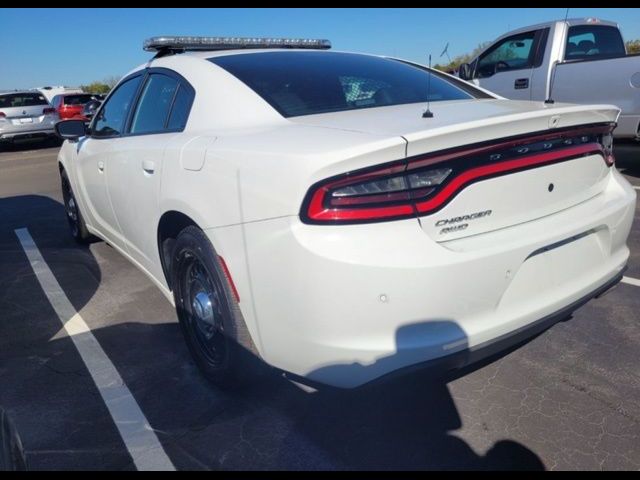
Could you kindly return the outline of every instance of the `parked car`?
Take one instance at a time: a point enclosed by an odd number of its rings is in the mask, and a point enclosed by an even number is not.
[[[640,139],[640,54],[628,55],[617,23],[591,18],[543,23],[514,30],[500,37],[475,58],[471,63],[460,68],[460,77],[508,98],[524,100],[548,100],[577,103],[600,103],[617,105],[622,111],[614,134],[617,138]]]
[[[69,94],[73,93],[76,94],[83,93],[82,89],[78,88],[63,86],[46,86],[36,88],[36,90],[43,94],[47,99],[51,103],[53,99],[56,95],[65,94]]]
[[[89,122],[92,118],[96,111],[99,107],[101,105],[102,101],[94,97],[94,98],[85,104],[82,111],[81,117],[85,122]]]
[[[55,138],[54,124],[60,119],[55,110],[41,93],[33,91],[17,91],[19,92],[0,93],[0,143],[12,142],[16,140],[39,139]]]
[[[637,193],[614,167],[611,136],[620,110],[613,106],[509,101],[454,77],[410,62],[363,54],[331,52],[327,41],[164,37],[147,40],[145,47],[159,54],[124,77],[97,112],[88,128],[80,121],[62,121],[56,127],[64,142],[58,157],[66,211],[72,234],[80,243],[99,236],[141,269],[176,307],[182,330],[195,361],[207,377],[222,386],[234,385],[251,370],[246,365],[256,357],[302,382],[353,388],[383,376],[419,366],[439,371],[457,368],[515,344],[549,326],[620,280],[629,256],[627,245]]]
[[[60,119],[82,119],[84,105],[92,100],[93,96],[90,94],[61,94],[55,96],[52,101],[52,104],[58,113]]]

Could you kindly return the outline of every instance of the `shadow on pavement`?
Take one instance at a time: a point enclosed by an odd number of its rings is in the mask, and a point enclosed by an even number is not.
[[[49,148],[60,147],[62,143],[62,141],[56,137],[51,137],[46,139],[40,139],[26,140],[11,142],[0,142],[0,153],[7,152],[21,152],[25,151],[45,149]]]
[[[541,470],[545,467],[535,453],[518,443],[505,439],[493,445],[485,455],[480,455],[454,433],[463,424],[445,382],[425,379],[419,372],[356,390],[324,389],[314,393],[304,392],[274,371],[242,391],[228,393],[217,390],[203,379],[190,358],[177,323],[148,323],[125,322],[92,330],[95,336],[123,378],[177,469],[500,469]],[[0,200],[0,403],[12,417],[23,442],[29,466],[34,469],[132,469],[132,462],[85,366],[70,339],[61,332],[61,324],[34,275],[13,230],[26,226],[58,281],[78,312],[92,299],[101,282],[101,271],[90,249],[77,247],[68,233],[62,205],[46,197],[24,196]],[[401,355],[417,359],[426,353],[418,345],[435,330],[461,332],[453,321],[419,323],[399,329],[396,339]],[[391,355],[367,366],[352,364],[326,366],[336,375],[370,375],[398,359]]]
[[[123,449],[121,441],[95,386],[70,338],[63,333],[61,323],[36,278],[14,230],[26,227],[56,278],[78,312],[92,298],[100,283],[100,269],[89,249],[78,247],[69,234],[63,205],[47,197],[34,195],[0,198],[0,403],[10,416],[22,440],[28,465],[32,469],[79,469],[132,468],[130,458]]]

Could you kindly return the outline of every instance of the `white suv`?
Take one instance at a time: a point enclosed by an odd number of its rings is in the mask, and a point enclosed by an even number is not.
[[[636,194],[614,167],[610,136],[620,110],[612,106],[580,106],[504,100],[456,78],[406,61],[361,54],[329,52],[327,41],[181,37],[161,37],[145,42],[157,56],[125,76],[100,108],[87,130],[80,121],[59,122],[56,130],[67,140],[58,155],[66,209],[74,238],[86,242],[92,234],[107,241],[145,273],[175,305],[189,348],[206,376],[221,385],[233,384],[249,371],[248,360],[258,358],[298,380],[351,388],[408,367],[456,368],[534,335],[620,280],[630,252],[625,244],[633,219]]]

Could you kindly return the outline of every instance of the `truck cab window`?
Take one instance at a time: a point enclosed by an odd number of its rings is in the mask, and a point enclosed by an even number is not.
[[[512,36],[498,42],[491,47],[479,57],[476,73],[477,77],[482,78],[491,76],[498,72],[518,69],[531,68],[533,64],[535,36],[537,32],[533,31]]]
[[[616,27],[600,25],[580,25],[571,27],[570,26],[569,30],[565,52],[565,61],[625,56],[625,47],[620,32]]]

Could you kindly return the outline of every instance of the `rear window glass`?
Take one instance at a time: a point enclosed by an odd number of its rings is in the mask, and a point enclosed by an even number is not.
[[[394,105],[426,102],[428,96],[430,101],[461,100],[475,98],[472,94],[460,88],[435,72],[432,76],[429,96],[427,92],[429,75],[425,69],[400,61],[365,55],[330,52],[297,52],[265,52],[231,55],[209,58],[211,62],[223,68],[245,83],[285,117],[298,116]]]
[[[25,107],[43,105],[48,105],[46,98],[41,94],[22,93],[18,94],[0,95],[0,108]]]
[[[64,98],[64,104],[67,105],[83,105],[91,100],[92,100],[93,96],[91,95],[65,95]]]
[[[168,124],[168,129],[181,129],[185,128],[188,118],[192,102],[192,94],[183,86],[180,87],[174,101]]]
[[[568,39],[566,47],[565,60],[571,60],[623,56],[625,55],[625,48],[622,38],[618,29],[610,26],[596,25],[580,25],[569,28]]]

